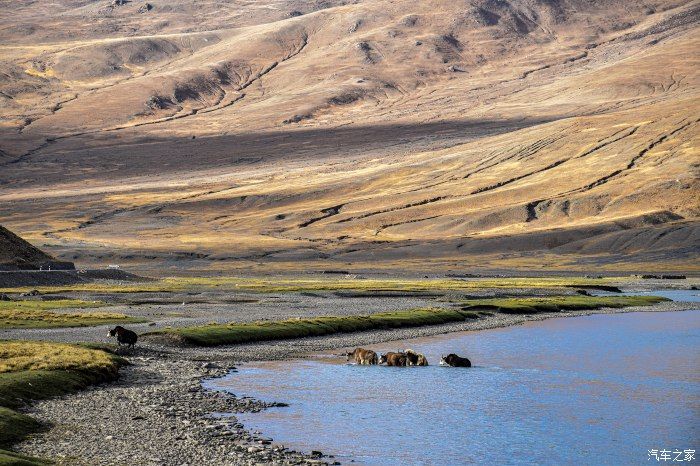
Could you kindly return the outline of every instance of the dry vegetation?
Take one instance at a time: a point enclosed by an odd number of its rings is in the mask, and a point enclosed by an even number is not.
[[[100,2],[55,1],[49,13],[41,2],[19,1],[0,18],[0,102],[0,181],[6,187],[0,195],[0,217],[13,230],[64,259],[91,262],[131,262],[160,271],[169,266],[305,269],[311,264],[390,264],[392,268],[510,267],[626,270],[643,268],[697,271],[698,213],[698,5],[690,0],[656,0],[645,2],[568,0],[529,2],[375,0],[356,3],[303,1],[231,3],[152,0],[153,9],[139,13],[137,1],[114,7]]]
[[[110,324],[115,323],[142,322],[143,319],[132,318],[120,313],[92,312],[75,312],[70,310],[105,306],[106,304],[101,302],[64,299],[48,301],[29,300],[23,301],[0,301],[0,328],[39,328],[89,326]],[[50,312],[59,309],[65,312]]]
[[[41,342],[4,341],[0,347],[0,373],[15,372],[33,370],[51,371],[56,370],[103,370],[114,365],[114,360],[113,356],[103,351],[73,345]]]
[[[0,292],[26,292],[36,288],[39,292],[55,294],[73,292],[116,293],[177,292],[198,291],[213,289],[220,291],[243,292],[262,292],[339,291],[343,290],[362,291],[394,291],[417,292],[433,291],[438,292],[478,289],[527,288],[540,289],[559,289],[579,286],[597,288],[603,288],[617,285],[631,281],[631,277],[613,277],[597,279],[577,277],[498,278],[442,279],[362,279],[350,277],[326,278],[303,278],[269,277],[260,278],[225,276],[223,277],[171,277],[149,282],[124,284],[114,283],[91,283],[63,286],[0,288]]]

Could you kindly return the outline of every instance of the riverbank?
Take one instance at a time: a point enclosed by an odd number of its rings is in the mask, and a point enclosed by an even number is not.
[[[36,401],[71,394],[92,385],[117,380],[119,367],[128,363],[124,359],[105,351],[84,346],[60,343],[24,341],[0,341],[0,464],[18,464],[24,466],[44,464],[44,460],[28,457],[18,457],[8,449],[18,442],[32,434],[41,431],[44,427],[39,421],[21,412],[27,406]]]
[[[280,360],[308,357],[316,352],[462,331],[504,327],[556,317],[570,317],[594,314],[628,312],[682,311],[698,307],[692,303],[665,302],[652,306],[546,313],[531,315],[494,314],[480,319],[434,326],[382,330],[216,348],[174,348],[153,342],[146,343],[126,357],[133,364],[122,369],[119,380],[108,385],[93,387],[70,397],[37,402],[26,412],[41,421],[51,423],[54,427],[17,445],[17,451],[35,456],[55,459],[60,464],[127,464],[131,463],[172,465],[193,464],[303,464],[334,463],[334,458],[305,455],[288,450],[259,434],[251,433],[233,417],[219,419],[211,417],[211,413],[238,413],[259,411],[269,406],[258,401],[206,390],[201,385],[202,380],[225,375],[230,368],[241,362],[261,360]]]

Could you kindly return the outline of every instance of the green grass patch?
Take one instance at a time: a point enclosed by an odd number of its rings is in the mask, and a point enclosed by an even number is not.
[[[15,410],[34,401],[75,392],[93,384],[116,379],[120,365],[125,364],[124,360],[107,352],[76,345],[44,342],[16,341],[0,341],[0,449],[0,464],[47,464],[46,461],[21,455],[5,450],[28,435],[41,430],[41,425],[34,419]]]
[[[115,362],[123,362],[123,360],[112,354],[100,349],[95,349],[80,345],[64,344],[40,341],[27,341],[2,340],[0,346],[0,377],[4,374],[17,374],[23,372],[54,371],[62,370],[81,371],[90,373],[116,370]]]
[[[128,323],[143,322],[144,320],[127,316],[120,313],[90,312],[52,312],[52,310],[63,309],[78,309],[95,308],[105,306],[106,303],[98,301],[86,301],[71,299],[44,301],[36,300],[8,301],[0,301],[0,328],[35,328],[68,327],[90,326],[117,323]]]
[[[466,319],[479,317],[477,313],[448,309],[415,309],[358,316],[328,316],[324,317],[265,322],[218,324],[203,326],[168,329],[150,334],[168,333],[177,335],[187,343],[200,346],[211,346],[297,338],[363,331],[439,324],[462,321]]]
[[[560,296],[556,297],[501,298],[477,299],[462,301],[463,305],[462,309],[466,311],[483,311],[488,310],[510,314],[534,314],[544,312],[557,312],[571,310],[591,310],[603,308],[618,308],[636,306],[647,306],[669,300],[665,298],[653,296]]]
[[[0,407],[0,445],[9,446],[21,440],[29,434],[41,430],[41,424],[31,417],[8,408]]]
[[[0,449],[0,466],[43,466],[53,463],[50,461],[32,457],[24,455],[11,451]]]
[[[622,307],[652,305],[668,299],[650,296],[614,296],[610,297],[574,296],[537,298],[500,298],[473,300],[465,300],[461,309],[416,309],[355,316],[325,316],[325,317],[244,323],[214,324],[192,327],[166,329],[150,333],[150,335],[174,334],[187,344],[202,346],[212,346],[298,338],[372,330],[431,325],[462,321],[487,316],[494,312],[514,314],[533,314],[541,312],[554,312],[566,310],[587,310],[608,307],[618,308]]]

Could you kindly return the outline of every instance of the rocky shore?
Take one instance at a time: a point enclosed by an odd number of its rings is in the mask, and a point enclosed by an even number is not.
[[[18,445],[17,450],[31,455],[55,459],[58,464],[103,465],[121,464],[172,465],[335,464],[337,460],[317,452],[303,453],[290,450],[259,433],[251,432],[236,420],[236,413],[260,411],[268,407],[284,405],[284,399],[272,404],[224,393],[206,390],[202,386],[202,380],[222,376],[235,369],[235,364],[247,361],[309,357],[313,352],[462,331],[502,327],[555,317],[569,317],[593,314],[644,311],[681,311],[698,307],[690,303],[666,302],[650,307],[518,315],[497,314],[477,320],[437,326],[367,332],[218,348],[182,348],[165,346],[157,342],[144,341],[134,352],[125,354],[131,365],[124,367],[118,382],[94,387],[77,394],[36,403],[27,411],[34,417],[50,425],[50,429]]]
[[[334,459],[315,454],[303,454],[289,450],[258,433],[250,432],[236,420],[235,413],[256,412],[283,403],[268,403],[203,389],[201,379],[222,376],[235,369],[220,363],[201,361],[142,347],[129,358],[131,365],[122,368],[120,379],[114,383],[95,387],[68,397],[37,403],[29,411],[34,417],[51,424],[52,428],[18,446],[18,450],[40,457],[55,459],[57,464],[86,465],[136,464],[143,465],[170,465],[309,464],[332,464]]]

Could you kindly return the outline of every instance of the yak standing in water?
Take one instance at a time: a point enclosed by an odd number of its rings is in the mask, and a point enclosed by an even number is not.
[[[120,326],[117,326],[113,329],[109,330],[108,335],[111,337],[117,336],[117,341],[120,346],[123,344],[133,348],[137,341],[138,337],[136,333],[130,330],[128,330]]]
[[[378,356],[374,351],[361,348],[356,348],[354,351],[347,353],[347,361],[354,360],[357,364],[362,365],[378,365]]]
[[[428,366],[428,362],[426,357],[423,354],[417,353],[411,349],[405,349],[404,353],[407,359],[407,365],[412,366]]]
[[[471,367],[471,363],[469,359],[461,357],[455,354],[450,354],[447,356],[442,356],[440,363],[441,366],[460,367]]]
[[[385,364],[388,366],[397,366],[402,367],[407,366],[407,359],[406,354],[398,352],[391,352],[384,354],[382,354],[379,360],[379,364]]]

